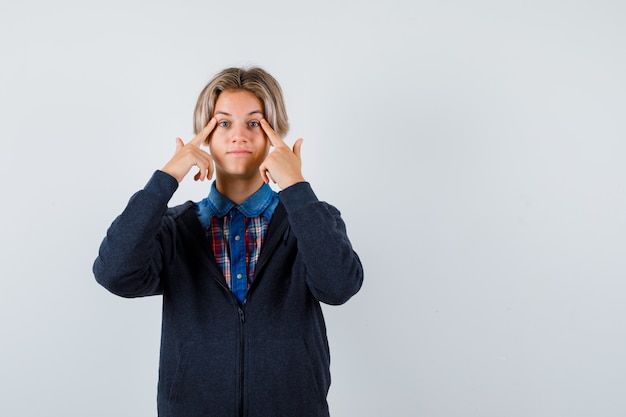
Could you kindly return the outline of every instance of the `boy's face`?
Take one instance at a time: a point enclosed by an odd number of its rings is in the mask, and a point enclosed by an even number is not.
[[[260,125],[260,120],[264,117],[262,103],[253,93],[243,90],[228,90],[222,92],[218,97],[215,106],[214,116],[217,120],[217,124],[210,136],[209,143],[209,149],[215,163],[217,175],[244,179],[259,176],[259,167],[269,152],[270,146],[263,130]]]

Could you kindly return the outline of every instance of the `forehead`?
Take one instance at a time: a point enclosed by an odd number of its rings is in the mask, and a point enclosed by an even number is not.
[[[246,115],[254,113],[263,113],[263,106],[259,98],[254,94],[246,90],[228,90],[221,92],[216,101],[214,114],[240,115],[244,114]]]

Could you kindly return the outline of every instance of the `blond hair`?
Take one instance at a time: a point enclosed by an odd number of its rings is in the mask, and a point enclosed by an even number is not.
[[[198,98],[194,113],[194,134],[200,132],[213,116],[217,100],[222,91],[235,90],[244,90],[253,93],[263,104],[264,117],[276,132],[283,138],[289,130],[289,125],[282,90],[276,79],[264,70],[258,67],[244,68],[231,67],[223,70],[213,77],[201,92]]]

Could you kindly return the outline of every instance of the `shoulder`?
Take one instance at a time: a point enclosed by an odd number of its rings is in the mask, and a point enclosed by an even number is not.
[[[189,201],[182,204],[168,208],[167,212],[167,216],[175,220],[176,219],[181,217],[191,212],[195,217],[196,213],[196,203]]]

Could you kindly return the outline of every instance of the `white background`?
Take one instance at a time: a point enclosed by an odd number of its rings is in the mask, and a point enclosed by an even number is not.
[[[319,197],[341,209],[353,243],[367,272],[363,290],[345,305],[325,308],[332,354],[333,382],[329,399],[333,416],[507,417],[626,416],[626,280],[626,166],[626,7],[623,1],[451,1],[236,1],[1,1],[0,6],[0,177],[2,193],[0,273],[0,416],[155,416],[161,298],[126,300],[112,295],[94,282],[91,267],[107,227],[129,199],[173,154],[176,136],[191,139],[193,110],[198,93],[214,73],[228,66],[259,65],[271,72],[283,85],[292,127],[287,143],[303,136],[303,168]],[[187,178],[171,203],[203,198],[210,186]]]

